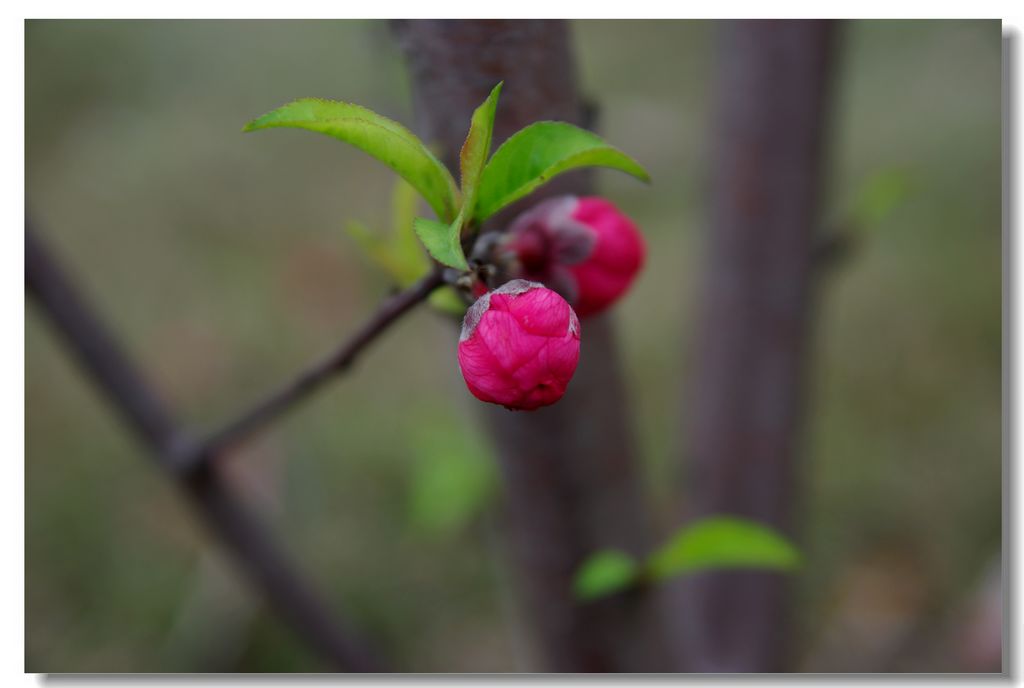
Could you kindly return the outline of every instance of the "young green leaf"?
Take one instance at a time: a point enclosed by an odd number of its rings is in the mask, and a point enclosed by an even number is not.
[[[885,168],[874,173],[864,182],[851,210],[851,218],[854,223],[864,228],[872,228],[880,223],[910,195],[911,185],[909,176],[905,170],[900,168]]]
[[[454,421],[447,422],[439,418],[417,424],[413,429],[409,450],[411,460],[409,471],[408,513],[412,524],[418,531],[435,536],[449,536],[465,528],[493,502],[498,484],[493,457],[489,455],[487,445],[479,435]]]
[[[397,179],[392,195],[392,227],[390,232],[375,232],[358,222],[350,222],[346,227],[347,232],[372,262],[386,273],[402,288],[408,287],[430,271],[431,264],[413,228],[418,198],[415,190],[404,180]],[[437,310],[460,317],[464,316],[467,306],[452,287],[446,286],[433,291],[429,297],[429,304]]]
[[[591,555],[578,569],[573,582],[573,592],[576,598],[582,600],[591,600],[609,595],[626,588],[635,581],[638,571],[638,564],[629,554],[616,550],[602,550]]]
[[[349,235],[370,259],[374,263],[391,277],[400,287],[407,287],[428,272],[430,263],[415,234],[412,225],[416,210],[417,195],[415,189],[402,179],[397,179],[392,196],[392,229],[388,232],[376,232],[357,222],[350,222],[345,228]]]
[[[789,541],[773,529],[751,521],[727,516],[719,516],[704,519],[681,529],[668,543],[651,555],[646,563],[646,572],[656,581],[686,573],[709,569],[736,568],[758,568],[789,570],[796,568],[800,562],[799,552]]]
[[[413,225],[416,234],[431,255],[440,262],[451,267],[462,270],[469,269],[461,245],[458,222],[447,224],[430,220],[425,218],[415,218]]]
[[[558,174],[580,167],[596,166],[617,169],[644,181],[649,181],[649,175],[635,160],[608,144],[597,135],[564,122],[545,121],[530,125],[513,135],[500,146],[484,169],[480,179],[474,218],[483,221],[507,205],[526,195]]]
[[[399,262],[408,269],[400,277],[400,285],[404,287],[410,285],[429,271],[431,264],[415,234],[413,224],[417,211],[417,198],[415,190],[407,183],[399,179],[393,189],[391,201],[392,215],[391,244],[392,250]]]
[[[426,274],[430,266],[428,259],[414,233],[411,221],[400,233],[398,237],[393,236],[385,239],[362,224],[352,221],[346,227],[347,232],[373,263],[391,277],[401,287],[407,287]],[[437,310],[459,317],[464,316],[467,306],[452,287],[446,286],[435,290],[428,298],[430,305]],[[407,237],[411,237],[413,251],[406,250]]]
[[[491,92],[485,102],[475,110],[471,118],[470,129],[460,152],[460,160],[462,203],[459,214],[462,226],[473,217],[481,174],[487,161],[493,136],[493,129],[497,103],[503,83],[498,83]]]
[[[428,299],[429,304],[437,310],[457,317],[461,319],[465,314],[467,309],[467,305],[459,296],[453,287],[449,286],[445,286],[433,291]]]
[[[307,98],[289,103],[254,120],[245,126],[244,132],[277,127],[301,128],[328,135],[355,146],[386,164],[407,181],[423,196],[439,218],[446,222],[452,222],[456,216],[458,207],[458,192],[454,179],[445,167],[416,136],[400,124],[360,106],[341,102]]]
[[[345,227],[346,232],[368,258],[397,282],[401,284],[408,270],[396,256],[389,242],[384,238],[360,222],[351,220]]]
[[[459,269],[468,269],[461,243],[461,229],[470,217],[474,206],[478,179],[490,149],[495,111],[502,85],[500,82],[492,91],[487,99],[473,114],[469,133],[460,154],[461,173],[463,185],[462,207],[456,217],[447,224],[417,217],[413,222],[415,232],[432,256],[445,265]]]
[[[403,180],[398,180],[392,195],[392,219],[393,225],[390,246],[391,253],[403,268],[402,274],[395,276],[400,286],[407,287],[422,277],[430,270],[431,264],[414,230],[414,224],[417,202],[415,190]],[[461,317],[464,316],[467,306],[452,287],[446,286],[433,291],[428,298],[429,304],[437,310]]]
[[[462,188],[462,203],[458,215],[443,233],[439,228],[422,224],[416,225],[416,231],[432,256],[444,264],[461,269],[468,268],[461,245],[462,228],[471,220],[476,201],[479,178],[490,150],[497,101],[502,87],[500,82],[492,91],[483,104],[476,109],[472,115],[470,129],[460,153],[460,161]]]

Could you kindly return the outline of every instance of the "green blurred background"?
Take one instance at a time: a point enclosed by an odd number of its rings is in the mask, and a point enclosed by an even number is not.
[[[995,21],[855,22],[847,24],[833,110],[826,217],[830,226],[851,217],[865,188],[903,184],[910,192],[890,213],[857,229],[855,251],[828,278],[820,296],[804,457],[801,541],[808,562],[797,580],[799,668],[813,670],[970,669],[998,608],[1001,495],[1000,27]],[[240,133],[245,121],[298,96],[323,96],[358,102],[401,121],[412,122],[407,77],[385,21],[28,21],[26,25],[26,175],[28,211],[184,422],[209,429],[324,352],[360,321],[389,288],[342,231],[348,219],[386,227],[393,174],[356,150],[308,132]],[[231,474],[317,583],[405,671],[514,671],[533,666],[503,548],[493,458],[458,374],[452,326],[431,312],[417,312],[389,333],[345,378],[228,461]],[[318,670],[323,667],[274,618],[208,540],[183,501],[82,379],[35,309],[26,315],[26,669],[37,672]],[[702,228],[705,223],[715,24],[689,21],[576,21],[573,28],[583,89],[602,104],[601,133],[647,166],[656,182],[651,188],[602,171],[600,189],[639,222],[650,244],[650,265],[616,313],[650,497],[667,529],[674,510]]]

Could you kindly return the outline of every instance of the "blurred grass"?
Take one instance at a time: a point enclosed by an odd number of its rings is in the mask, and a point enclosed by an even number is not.
[[[341,228],[350,218],[386,226],[391,173],[357,151],[301,131],[242,135],[245,121],[292,98],[313,95],[354,101],[406,122],[412,121],[405,74],[384,23],[359,21],[31,21],[26,23],[26,179],[29,211],[185,422],[209,428],[328,348],[370,310],[388,286],[361,261]],[[858,241],[856,252],[828,280],[820,298],[806,438],[802,536],[806,563],[798,587],[803,648],[834,623],[850,570],[894,548],[917,563],[913,587],[925,592],[913,614],[940,617],[959,604],[1000,544],[1000,43],[998,22],[853,22],[846,33],[836,97],[826,218],[841,219],[863,181],[880,168],[899,166],[912,176],[914,195]],[[485,514],[443,538],[411,521],[414,480],[431,454],[466,452],[457,436],[476,419],[454,364],[452,328],[435,314],[419,312],[400,324],[348,376],[231,461],[230,469],[304,567],[402,669],[499,671],[528,668],[493,518]],[[76,373],[38,315],[29,308],[26,325],[26,664],[29,671],[314,670],[320,667],[262,607],[208,542],[183,504]],[[677,489],[690,351],[707,167],[714,29],[712,22],[579,22],[574,25],[582,84],[602,105],[600,128],[610,141],[643,162],[656,181],[651,188],[602,172],[601,189],[637,219],[651,244],[649,268],[616,313],[651,496],[667,518]],[[183,642],[203,628],[216,643]]]

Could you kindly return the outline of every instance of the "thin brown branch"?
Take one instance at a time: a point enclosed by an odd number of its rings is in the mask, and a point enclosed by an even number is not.
[[[442,270],[436,269],[415,284],[384,301],[367,322],[333,352],[301,372],[291,380],[198,444],[179,455],[178,469],[187,471],[217,455],[221,454],[266,424],[294,408],[298,403],[322,387],[328,380],[346,370],[366,347],[381,335],[402,316],[424,300],[444,282]]]
[[[129,426],[163,466],[178,477],[178,484],[190,497],[211,531],[233,555],[241,569],[262,592],[279,614],[307,644],[340,671],[379,671],[363,644],[329,614],[326,607],[292,565],[265,528],[234,493],[213,464],[202,464],[186,475],[175,470],[182,455],[194,454],[185,450],[190,443],[156,395],[151,390],[61,268],[26,222],[25,274],[27,290],[65,340],[71,352]],[[353,341],[352,349],[356,352],[367,342]],[[375,335],[371,330],[363,339],[372,339]],[[341,357],[341,365],[351,358]]]

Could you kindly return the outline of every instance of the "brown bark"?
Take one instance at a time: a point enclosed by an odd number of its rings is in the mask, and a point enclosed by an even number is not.
[[[823,170],[822,149],[835,22],[824,21],[736,21],[722,27],[717,85],[711,223],[707,240],[699,317],[697,357],[691,389],[692,413],[686,451],[689,462],[688,516],[727,513],[754,519],[790,532],[796,495],[797,451],[806,368],[806,346],[812,302],[812,258]],[[779,574],[752,572],[717,572],[690,577],[678,585],[686,667],[695,671],[771,671],[785,669],[789,650],[787,578]]]
[[[571,577],[585,556],[602,547],[616,547],[639,553],[648,549],[648,531],[611,320],[600,318],[584,321],[581,363],[565,397],[558,404],[533,412],[511,412],[493,406],[481,409],[496,442],[504,476],[508,522],[515,560],[543,669],[554,671],[664,671],[668,669],[656,608],[644,595],[624,596],[594,604],[577,604],[570,595]],[[533,121],[551,119],[583,124],[589,117],[576,83],[567,24],[563,21],[431,20],[395,22],[394,28],[411,70],[415,108],[421,135],[441,145],[447,162],[452,169],[472,113],[498,81],[506,81],[497,114],[494,146]],[[573,173],[556,179],[528,199],[528,204],[556,194],[590,192],[590,175]],[[527,204],[521,203],[496,217],[484,231],[500,226]]]

